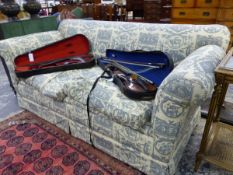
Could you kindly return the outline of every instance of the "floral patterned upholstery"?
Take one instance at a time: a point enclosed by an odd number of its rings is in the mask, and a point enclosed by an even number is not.
[[[64,20],[56,31],[34,34],[0,41],[0,49],[1,55],[5,60],[10,71],[12,80],[17,92],[18,100],[20,106],[35,113],[75,136],[89,143],[91,131],[95,146],[117,158],[148,174],[174,174],[179,160],[200,115],[200,105],[212,92],[214,84],[214,70],[219,61],[224,57],[230,38],[230,33],[226,27],[218,25],[202,25],[148,24],[132,23],[77,20]],[[89,128],[86,107],[86,98],[94,81],[103,71],[97,67],[89,69],[67,71],[35,76],[25,79],[17,79],[14,73],[14,66],[13,61],[16,56],[23,53],[77,33],[85,34],[90,40],[94,56],[104,56],[106,49],[141,50],[160,50],[169,53],[176,64],[176,68],[162,83],[154,100],[145,102],[141,101],[134,101],[126,98],[112,82],[102,79],[90,96],[90,113],[92,128]]]
[[[135,101],[128,98],[124,96],[116,85],[109,81],[104,79],[101,79],[90,96],[90,107],[94,110],[102,113],[112,120],[125,126],[127,126],[138,130],[143,127],[145,123],[150,121],[151,114],[152,108],[152,101]],[[91,85],[87,88],[81,90],[80,83],[82,87],[82,82],[78,82],[74,85],[66,89],[70,92],[68,96],[70,100],[69,103],[72,104],[72,101],[78,103],[81,97],[84,101],[84,105],[86,102],[86,100],[92,86]]]
[[[163,136],[159,142],[167,147],[163,147],[160,151],[161,154],[171,154],[174,148],[179,142],[179,138],[181,138],[185,127],[186,127],[185,123],[189,120],[189,116],[209,97],[213,90],[215,81],[213,73],[219,61],[226,55],[223,49],[217,46],[213,45],[208,45],[200,48],[195,51],[179,64],[168,77],[164,80],[159,88],[155,99],[153,112],[152,115],[152,121],[153,129],[151,132],[158,136]]]
[[[79,104],[86,105],[86,101],[89,93],[95,80],[102,74],[103,70],[96,66],[96,67],[89,69],[72,70],[63,72],[57,72],[49,74],[33,76],[29,78],[25,79],[25,83],[33,87],[39,91],[45,96],[51,97],[57,101],[65,101],[69,104]],[[133,128],[138,129],[143,126],[146,122],[150,121],[151,114],[152,108],[152,101],[137,101],[131,100],[125,97],[120,91],[117,86],[110,82],[106,80],[102,79],[92,93],[90,100],[90,107],[105,114],[110,118],[115,121],[122,124]]]
[[[226,50],[228,46],[230,34],[227,28],[219,25],[187,25],[165,24],[151,24],[143,23],[145,24],[137,23],[117,22],[96,21],[74,20],[70,19],[68,20],[64,20],[60,25],[58,30],[66,37],[79,33],[86,35],[89,39],[91,43],[92,47],[92,52],[97,56],[105,56],[106,49],[116,49],[132,51],[133,50],[160,50],[169,53],[175,64],[177,64],[185,58],[191,53],[195,50],[203,46],[211,44],[217,45],[221,47]]]
[[[26,79],[25,78],[25,83],[32,86],[38,90],[44,95],[53,98],[58,101],[62,101],[67,97],[73,98],[73,96],[77,96],[74,100],[76,101],[76,103],[86,104],[86,99],[91,87],[95,80],[103,71],[98,67],[93,67],[95,68],[87,69],[72,70],[61,72],[57,72],[49,74],[44,74],[30,77]],[[77,93],[76,94],[72,96],[73,91],[72,91],[71,87],[72,87],[75,85],[77,89],[75,93]]]

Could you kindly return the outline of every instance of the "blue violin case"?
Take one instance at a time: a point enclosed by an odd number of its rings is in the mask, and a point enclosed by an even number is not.
[[[161,83],[172,70],[173,70],[174,66],[173,61],[168,54],[160,51],[140,51],[142,50],[128,52],[130,51],[122,51],[118,50],[108,49],[106,52],[106,57],[105,57],[98,59],[98,64],[102,67],[103,67],[110,63],[116,63],[122,66],[132,73],[136,74],[144,78],[150,82],[155,84],[158,87]]]

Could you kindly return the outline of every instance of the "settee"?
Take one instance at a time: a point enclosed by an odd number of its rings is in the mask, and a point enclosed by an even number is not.
[[[192,132],[200,117],[200,106],[211,94],[215,83],[214,74],[215,67],[224,56],[230,40],[230,34],[226,26],[216,25],[190,25],[134,23],[80,20],[63,20],[56,31],[32,34],[0,41],[0,55],[5,61],[9,71],[12,83],[17,95],[19,106],[32,112],[59,127],[68,133],[89,143],[91,134],[95,147],[128,164],[147,174],[157,174],[161,175],[174,174],[179,161]],[[87,114],[86,99],[94,81],[103,71],[97,66],[92,68],[57,72],[34,76],[24,79],[17,78],[14,72],[14,58],[21,54],[78,33],[85,34],[90,41],[94,57],[104,56],[106,49],[137,50],[160,50],[168,53],[174,61],[175,67],[162,83],[158,89],[155,99],[150,101],[136,101],[129,99],[122,94],[116,85],[106,79],[101,79],[90,96],[90,126]]]

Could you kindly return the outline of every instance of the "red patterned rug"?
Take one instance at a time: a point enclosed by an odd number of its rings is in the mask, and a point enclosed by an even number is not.
[[[136,175],[143,174],[136,170],[96,149],[80,140],[73,137],[67,134],[55,126],[29,112],[22,112],[0,123],[0,174],[3,175],[70,175],[74,174],[77,175],[106,175],[113,174]]]

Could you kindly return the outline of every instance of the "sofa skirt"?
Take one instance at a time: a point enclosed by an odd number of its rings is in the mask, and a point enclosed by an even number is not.
[[[94,126],[92,131],[85,125],[76,121],[72,121],[70,118],[60,114],[52,109],[48,108],[19,95],[17,96],[18,100],[19,106],[39,116],[49,122],[64,130],[66,132],[90,144],[90,133],[91,131],[93,141],[95,146],[99,149],[116,158],[134,167],[147,174],[173,175],[174,174],[179,161],[181,158],[186,145],[191,135],[194,128],[198,122],[200,117],[200,112],[198,110],[190,123],[190,126],[188,131],[183,137],[177,147],[173,153],[172,158],[170,158],[168,162],[163,162],[155,159],[156,157],[148,155],[138,149],[133,148],[131,145],[120,142],[116,139],[114,139],[103,132],[104,130],[98,129]],[[91,111],[91,116],[96,114]]]

